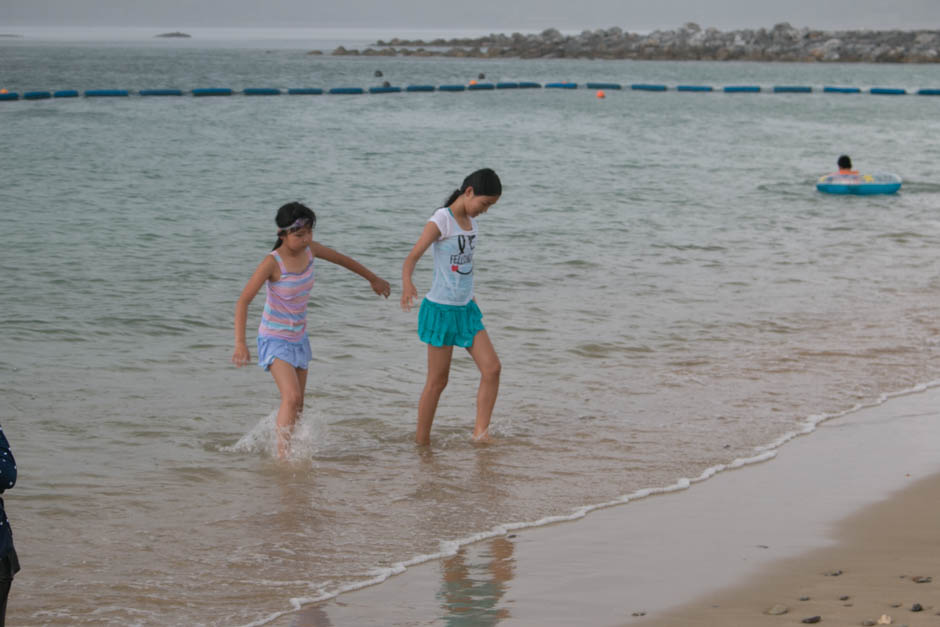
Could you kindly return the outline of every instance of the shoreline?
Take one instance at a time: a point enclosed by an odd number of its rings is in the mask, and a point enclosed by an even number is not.
[[[482,568],[467,589],[481,586],[502,592],[474,601],[489,605],[487,612],[503,612],[499,624],[570,624],[586,619],[596,625],[651,624],[690,604],[699,612],[695,599],[732,587],[778,562],[832,547],[836,521],[885,500],[914,480],[940,471],[940,439],[940,389],[930,388],[887,399],[884,403],[823,421],[810,437],[800,438],[777,451],[776,459],[720,473],[683,491],[649,496],[623,506],[600,508],[573,523],[530,527],[490,537],[461,547],[456,554],[412,565],[401,575],[268,620],[265,624],[284,625],[360,624],[436,624],[434,620],[467,610],[442,605],[456,561],[462,573],[472,566]]]

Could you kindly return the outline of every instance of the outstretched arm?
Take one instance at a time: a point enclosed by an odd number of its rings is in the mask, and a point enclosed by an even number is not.
[[[310,248],[315,257],[320,258],[345,268],[359,275],[369,281],[374,292],[387,298],[390,294],[390,286],[388,282],[380,278],[359,262],[330,248],[316,242],[312,242]]]
[[[433,222],[428,222],[415,245],[404,261],[402,271],[402,285],[401,306],[404,311],[410,311],[414,300],[417,296],[417,291],[412,281],[412,275],[416,264],[433,242],[441,236],[440,228]]]
[[[236,304],[234,325],[235,333],[235,348],[231,361],[239,367],[247,364],[251,358],[246,342],[246,323],[248,306],[263,285],[277,269],[277,264],[270,255],[261,262],[244,288]]]

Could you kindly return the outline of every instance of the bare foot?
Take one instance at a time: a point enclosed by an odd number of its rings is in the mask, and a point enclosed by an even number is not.
[[[487,430],[480,434],[474,433],[472,437],[472,442],[476,444],[488,443],[492,441],[491,436],[487,428]]]
[[[290,458],[291,450],[291,443],[292,427],[288,427],[276,426],[275,430],[277,442],[277,456],[280,461],[286,461]]]

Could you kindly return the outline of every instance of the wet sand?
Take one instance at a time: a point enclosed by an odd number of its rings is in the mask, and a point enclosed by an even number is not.
[[[764,572],[741,585],[699,599],[648,622],[654,627],[803,624],[804,619],[820,618],[819,624],[862,625],[886,624],[915,626],[940,625],[940,474],[920,480],[897,495],[849,517],[835,528],[838,545],[773,564]]]
[[[279,618],[275,625],[425,625],[448,624],[551,625],[789,625],[817,615],[823,624],[856,625],[888,615],[894,625],[940,625],[940,421],[940,389],[896,397],[881,405],[822,423],[815,432],[785,444],[774,459],[721,473],[686,490],[646,498],[594,512],[576,522],[526,529],[464,547],[457,555],[415,566],[388,581]],[[777,604],[788,608],[786,614],[770,616],[764,612]],[[929,583],[913,583],[917,577],[934,577]],[[910,611],[917,602],[924,611]]]

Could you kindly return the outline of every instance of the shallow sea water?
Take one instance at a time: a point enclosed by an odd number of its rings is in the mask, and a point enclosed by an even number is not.
[[[42,89],[352,86],[463,83],[483,72],[492,80],[813,85],[812,95],[609,92],[602,101],[587,89],[268,98],[82,99],[0,103],[0,137],[6,156],[0,175],[0,417],[19,464],[20,482],[5,498],[22,563],[9,610],[14,624],[259,624],[294,607],[370,581],[510,525],[560,516],[759,454],[819,419],[940,378],[938,243],[940,98],[823,95],[821,85],[937,87],[940,67],[928,66],[332,58],[288,49],[43,45],[0,41],[3,88]],[[415,335],[416,315],[398,309],[401,263],[430,214],[465,174],[483,165],[496,169],[505,185],[502,200],[481,220],[475,291],[504,368],[492,444],[470,444],[477,376],[469,356],[458,354],[437,415],[430,450],[412,445],[416,406],[425,374],[425,350]],[[271,245],[275,208],[291,199],[308,203],[318,214],[316,239],[363,262],[393,284],[392,299],[379,300],[359,277],[321,262],[307,322],[314,352],[295,460],[285,465],[272,459],[269,421],[279,399],[269,374],[230,366],[232,310],[241,288]],[[813,182],[847,152],[861,170],[898,172],[906,182],[896,197],[836,197],[817,194]],[[429,287],[430,265],[425,258],[414,275],[420,291]],[[251,344],[263,299],[259,294],[248,317]]]

